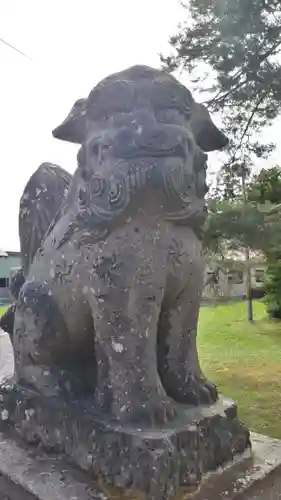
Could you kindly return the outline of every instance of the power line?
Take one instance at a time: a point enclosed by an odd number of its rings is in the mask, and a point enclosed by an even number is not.
[[[34,60],[33,59],[24,53],[14,46],[7,42],[1,38],[0,37],[0,42],[1,42],[12,49],[20,54],[30,60]]]

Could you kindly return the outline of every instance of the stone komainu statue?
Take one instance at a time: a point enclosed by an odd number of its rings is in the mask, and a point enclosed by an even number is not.
[[[47,213],[29,212],[38,192],[42,192],[42,179],[32,182],[31,197],[23,196],[25,207],[21,209],[20,221],[24,212],[38,218],[38,232],[32,233],[33,222],[25,220],[21,232],[22,251],[25,282],[20,291],[16,307],[13,337],[18,381],[33,387],[43,395],[53,395],[65,398],[88,395],[96,409],[120,421],[162,423],[175,418],[178,404],[212,403],[217,399],[216,387],[203,376],[199,364],[196,343],[197,324],[203,278],[200,237],[205,216],[204,196],[206,191],[206,152],[226,146],[227,139],[214,125],[206,109],[194,101],[190,92],[171,76],[148,67],[135,66],[105,79],[94,88],[88,98],[77,101],[66,119],[54,132],[54,137],[81,144],[78,156],[78,166],[71,180],[64,171],[49,177],[51,183],[43,188],[48,193],[50,204]]]

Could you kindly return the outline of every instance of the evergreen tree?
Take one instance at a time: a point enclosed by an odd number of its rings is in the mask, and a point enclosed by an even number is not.
[[[224,132],[230,137],[227,160],[219,176],[227,181],[224,187],[226,196],[230,196],[231,180],[236,178],[232,168],[237,162],[250,166],[256,158],[266,157],[274,149],[274,144],[259,139],[258,132],[276,118],[281,108],[281,63],[281,16],[281,0],[191,0],[183,10],[186,19],[181,25],[177,34],[171,37],[172,54],[167,56],[161,55],[162,62],[167,71],[187,70],[197,89],[208,94],[207,104],[211,111],[222,112]]]

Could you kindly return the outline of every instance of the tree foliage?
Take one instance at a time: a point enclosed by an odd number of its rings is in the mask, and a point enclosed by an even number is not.
[[[208,203],[209,209],[204,242],[205,251],[210,260],[214,262],[214,256],[221,255],[223,264],[224,256],[231,251],[249,249],[263,252],[267,262],[267,268],[265,286],[267,309],[271,317],[281,319],[281,209],[277,207],[281,202],[281,167],[275,166],[269,169],[264,169],[249,182],[247,188],[247,203],[239,196],[235,199],[224,200],[220,199],[210,199]]]
[[[250,167],[254,157],[266,157],[273,149],[275,144],[261,140],[257,134],[262,128],[272,122],[280,112],[281,104],[281,66],[280,62],[281,46],[281,0],[190,0],[184,10],[185,20],[179,28],[178,33],[170,38],[172,49],[171,55],[161,55],[163,66],[170,71],[185,69],[198,89],[208,94],[207,104],[212,111],[223,111],[223,127],[230,138],[228,157],[222,172],[226,176],[237,161],[242,161]]]
[[[281,248],[281,210],[274,212],[274,207],[281,203],[281,167],[275,166],[269,169],[263,169],[249,181],[246,187],[247,204],[240,193],[236,198],[223,199],[219,196],[209,198],[208,203],[208,216],[205,230],[204,247],[214,253],[220,253],[224,248],[226,251],[247,247],[253,250],[261,251],[267,253],[274,249]]]
[[[237,106],[241,109],[241,103],[244,103],[244,111],[252,111],[257,107],[256,117],[264,121],[275,117],[280,109],[281,97],[280,81],[281,77],[281,67],[276,56],[281,52],[281,5],[279,0],[190,0],[185,12],[187,20],[181,26],[177,35],[170,37],[170,42],[174,50],[174,54],[166,57],[162,56],[162,61],[172,71],[179,68],[184,68],[193,73],[200,61],[210,66],[215,73],[215,79],[212,86],[205,82],[204,90],[211,91],[214,95],[209,102],[215,110],[226,106]],[[195,81],[199,78],[197,73]]]
[[[250,186],[248,190],[248,197],[249,201],[258,202],[256,203],[264,204],[269,201],[272,204],[277,204],[281,203],[281,168],[277,165],[273,167],[268,169],[262,169],[258,175],[254,176]]]
[[[175,35],[170,38],[171,54],[160,56],[167,71],[185,70],[189,72],[190,78],[196,88],[205,94],[205,101],[212,112],[221,112],[224,130],[230,140],[219,175],[219,181],[208,202],[209,210],[204,243],[208,253],[222,253],[230,249],[240,248],[262,250],[267,257],[269,266],[267,291],[270,303],[269,310],[281,315],[281,243],[281,225],[279,212],[272,213],[272,206],[281,203],[281,171],[279,167],[274,167],[253,177],[250,171],[256,159],[267,157],[276,146],[258,134],[277,117],[281,109],[281,0],[189,0],[183,11],[185,18]]]
[[[271,227],[266,222],[266,215],[272,206],[268,205],[266,211],[261,207],[254,203],[250,203],[245,206],[244,202],[240,199],[236,200],[210,200],[208,206],[209,210],[204,238],[204,247],[213,253],[221,254],[234,250],[242,249],[248,247],[254,250],[258,250],[265,251],[271,238]]]

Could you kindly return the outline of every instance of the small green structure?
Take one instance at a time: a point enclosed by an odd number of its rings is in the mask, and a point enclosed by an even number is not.
[[[4,251],[0,249],[0,305],[7,304],[11,302],[12,298],[10,294],[9,289],[10,280],[13,275],[21,266],[21,259],[20,252],[12,251]]]

